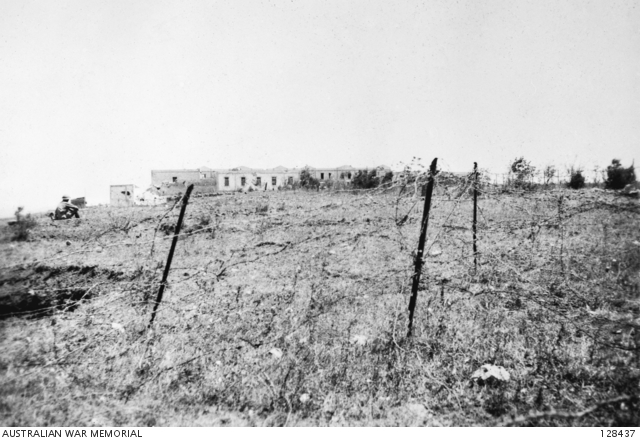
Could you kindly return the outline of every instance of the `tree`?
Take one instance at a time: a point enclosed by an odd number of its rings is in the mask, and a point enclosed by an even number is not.
[[[606,174],[607,172],[607,178],[605,182],[605,188],[610,189],[623,189],[627,185],[635,182],[636,180],[635,172],[633,163],[629,168],[622,167],[620,159],[613,159],[611,165],[607,167]]]
[[[317,188],[319,185],[319,181],[311,175],[311,173],[308,167],[305,167],[300,173],[299,178],[300,186],[304,188]]]
[[[515,178],[514,180],[510,181],[515,187],[522,188],[529,188],[533,185],[531,181],[535,172],[536,168],[529,163],[524,157],[520,157],[513,160],[510,166],[510,174],[513,174]]]
[[[548,165],[543,169],[544,185],[546,186],[550,184],[557,173],[557,168],[553,165]]]

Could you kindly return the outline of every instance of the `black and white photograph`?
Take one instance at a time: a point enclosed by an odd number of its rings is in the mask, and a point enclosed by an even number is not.
[[[0,0],[0,436],[12,438],[149,438],[177,430],[256,427],[415,428],[426,430],[490,430],[501,434],[569,427],[592,438],[639,438],[640,417],[640,190],[634,161],[640,158],[640,2],[627,0]]]

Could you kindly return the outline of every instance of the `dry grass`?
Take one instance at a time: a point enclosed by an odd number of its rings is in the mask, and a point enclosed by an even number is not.
[[[78,426],[103,425],[494,425],[510,422],[512,417],[538,412],[536,418],[517,420],[517,424],[554,425],[638,425],[640,384],[640,260],[638,203],[591,191],[486,196],[480,201],[479,268],[473,269],[470,223],[472,207],[467,192],[459,200],[435,199],[429,229],[426,271],[418,301],[413,339],[406,339],[408,297],[421,202],[399,227],[395,214],[405,215],[415,201],[394,195],[309,192],[261,193],[197,199],[188,206],[184,237],[178,244],[167,291],[152,329],[146,327],[171,238],[161,228],[174,223],[178,212],[158,207],[83,210],[84,219],[53,223],[41,219],[27,243],[0,243],[3,266],[0,289],[3,312],[0,364],[0,422],[4,425]],[[503,366],[512,376],[509,384],[480,386],[470,381],[472,372],[487,363]],[[19,312],[8,307],[31,289]],[[603,402],[624,395],[628,397],[608,404]]]

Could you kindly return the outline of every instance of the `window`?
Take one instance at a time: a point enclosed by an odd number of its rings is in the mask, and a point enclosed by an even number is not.
[[[229,177],[224,177],[224,186],[227,187],[229,186]]]
[[[324,173],[321,173],[320,175],[320,179],[323,180],[324,180]]]
[[[275,186],[277,185],[277,177],[272,177],[272,185]]]
[[[260,187],[261,185],[261,177],[257,177],[256,180],[256,186]]]
[[[172,182],[177,183],[177,177],[172,177]]]
[[[328,173],[328,178],[331,179],[332,175],[332,173]]]
[[[241,186],[245,186],[246,184],[246,179],[245,177],[241,177]]]
[[[289,176],[291,177],[288,177],[288,184],[291,185],[293,184],[293,177]]]
[[[348,179],[351,179],[352,175],[350,171],[347,175]]]

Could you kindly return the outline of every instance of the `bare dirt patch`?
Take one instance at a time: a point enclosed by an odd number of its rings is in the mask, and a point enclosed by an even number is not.
[[[108,283],[113,284],[120,281],[131,279],[122,272],[101,269],[96,266],[57,266],[37,265],[32,267],[20,267],[8,269],[0,275],[0,320],[15,316],[27,316],[33,318],[52,314],[61,309],[73,311],[81,299],[89,300],[99,291],[91,288]]]

